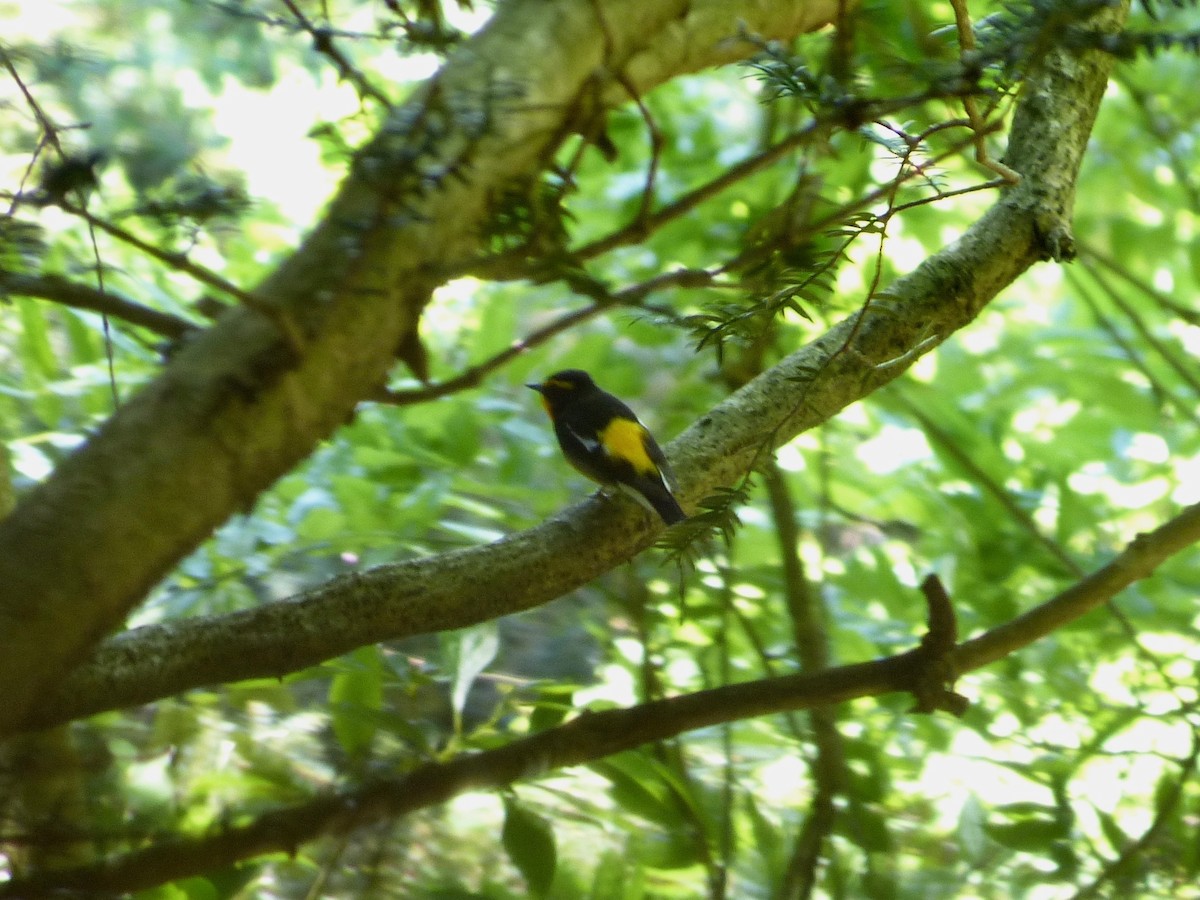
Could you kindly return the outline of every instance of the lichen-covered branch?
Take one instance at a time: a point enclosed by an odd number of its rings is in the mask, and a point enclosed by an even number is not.
[[[696,499],[739,480],[764,451],[829,418],[899,375],[911,362],[961,328],[1029,266],[1067,246],[1073,185],[1112,61],[1103,54],[1053,51],[1030,76],[1028,93],[1019,106],[1006,160],[1024,176],[960,239],[893,284],[862,310],[743,387],[697,422],[669,447],[685,498]],[[462,626],[538,605],[594,578],[650,545],[653,524],[632,508],[589,501],[541,525],[493,544],[381,568],[332,582],[293,600],[223,616],[140,629],[108,641],[56,690],[43,690],[37,709],[0,707],[0,733],[24,719],[27,726],[167,696],[190,687],[294,671],[368,643]],[[371,389],[385,367],[353,354],[378,345],[372,326],[397,335],[396,308],[380,311],[365,283],[351,278],[336,297],[309,296],[315,306],[332,305],[310,351],[322,363],[313,371],[310,359],[284,377],[272,365],[270,326],[240,317],[244,331],[222,332],[241,341],[228,349],[208,342],[200,356],[186,352],[167,378],[109,427],[118,448],[144,430],[152,438],[145,447],[127,447],[120,464],[141,454],[163,455],[158,483],[146,472],[129,487],[142,492],[125,506],[103,492],[111,516],[145,508],[157,510],[147,521],[105,520],[118,534],[97,542],[117,557],[96,560],[89,546],[79,560],[60,557],[84,543],[97,522],[86,516],[53,539],[48,558],[69,570],[66,576],[34,580],[44,565],[30,566],[0,584],[34,598],[64,594],[39,613],[19,634],[41,633],[42,645],[58,645],[48,616],[65,614],[81,596],[125,608],[133,579],[144,590],[160,570],[128,557],[144,551],[164,565],[170,557],[162,539],[145,537],[151,525],[170,531],[174,554],[183,534],[197,535],[211,526],[212,509],[249,502],[264,475],[305,451],[337,408],[330,391]],[[29,504],[19,528],[26,543],[0,547],[0,577],[16,563],[12,554],[24,546],[23,563],[39,558],[29,541],[50,536],[49,525],[39,528],[39,507]],[[207,366],[209,356],[229,368],[226,382],[206,380],[206,392],[173,397],[170,390],[191,366]],[[50,491],[56,517],[87,499],[89,482],[65,477]],[[8,650],[13,640],[0,630],[0,677],[20,686],[31,680],[18,664],[31,650]],[[269,281],[284,292],[313,265],[307,247]],[[215,463],[183,457],[174,442],[218,455],[219,483],[203,481]],[[102,440],[71,465],[96,468],[114,448]],[[191,434],[205,403],[216,405],[202,435]],[[179,492],[210,516],[177,510]],[[194,408],[182,419],[161,406],[171,400]],[[0,617],[15,622],[12,595],[6,593]],[[96,637],[73,623],[77,648]],[[81,623],[96,630],[109,620],[95,612]],[[1105,11],[1107,27],[1119,27],[1122,9]],[[176,500],[144,496],[156,483]],[[31,671],[47,680],[52,674],[39,658]],[[402,280],[398,289],[403,297],[418,288]],[[275,438],[266,448],[256,426]],[[157,410],[166,422],[143,421]],[[124,586],[122,594],[105,582],[109,578]],[[361,277],[382,278],[374,266]],[[112,570],[125,561],[133,573]]]
[[[582,764],[688,731],[746,718],[796,710],[824,708],[853,699],[896,691],[921,691],[928,677],[929,654],[920,648],[899,655],[858,664],[734,684],[621,709],[588,712],[567,723],[492,750],[462,756],[447,763],[425,765],[401,777],[381,779],[347,791],[320,796],[305,803],[268,812],[243,825],[209,835],[165,841],[94,866],[47,874],[35,881],[14,881],[0,888],[0,897],[19,897],[53,889],[87,888],[92,891],[130,891],[222,867],[268,852],[293,852],[303,843],[320,836],[337,834],[436,805],[466,791],[495,789],[560,768]],[[1049,633],[1056,627],[1108,602],[1124,587],[1151,574],[1156,566],[1200,540],[1200,503],[1136,541],[1114,561],[1023,617],[958,646],[949,656],[960,673],[978,668]]]
[[[164,574],[230,516],[251,506],[258,495],[346,421],[359,401],[377,391],[398,356],[419,371],[423,361],[416,330],[442,260],[473,256],[492,195],[511,180],[538,172],[592,104],[597,114],[595,79],[613,71],[642,93],[674,75],[753,53],[754,45],[737,37],[743,28],[767,38],[787,38],[828,21],[835,3],[817,0],[770,3],[716,0],[509,0],[482,32],[456,49],[442,70],[405,105],[392,110],[377,136],[360,150],[326,215],[292,256],[243,296],[253,298],[182,348],[154,381],[129,401],[45,482],[27,493],[0,526],[0,681],[6,688],[0,711],[0,735],[21,721],[84,654],[114,628]],[[613,102],[626,102],[625,88],[599,93]]]

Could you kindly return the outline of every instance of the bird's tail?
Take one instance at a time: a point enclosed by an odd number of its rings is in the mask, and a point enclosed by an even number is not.
[[[670,493],[664,490],[660,495],[646,497],[667,526],[673,525],[688,518],[686,514],[674,496]]]
[[[670,526],[689,518],[663,481],[656,479],[645,478],[632,485],[618,484],[618,488],[641,504],[657,513],[666,525]]]

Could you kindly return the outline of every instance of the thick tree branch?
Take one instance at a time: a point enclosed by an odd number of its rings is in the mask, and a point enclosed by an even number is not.
[[[0,889],[0,897],[29,895],[40,890],[84,887],[92,891],[131,891],[194,874],[218,869],[269,852],[294,853],[298,846],[317,837],[338,834],[441,803],[463,792],[498,788],[557,769],[583,764],[692,730],[762,715],[826,707],[854,699],[897,691],[919,692],[927,688],[929,655],[920,647],[905,653],[870,662],[720,687],[622,709],[584,713],[570,722],[492,750],[463,756],[444,764],[427,764],[399,778],[382,779],[354,789],[318,797],[306,803],[266,813],[246,825],[196,838],[169,841],[113,859],[102,865],[46,874],[43,880],[10,883]],[[985,665],[1044,636],[1066,622],[1104,604],[1132,582],[1148,576],[1157,565],[1200,540],[1200,507],[1198,503],[1151,533],[1140,536],[1110,564],[1024,616],[961,645],[950,654],[960,673]]]
[[[164,370],[0,523],[0,680],[7,694],[0,708],[0,735],[20,721],[85,652],[101,640],[175,563],[327,437],[382,383],[397,354],[419,366],[417,324],[442,259],[469,257],[478,242],[490,198],[512,179],[538,171],[580,119],[582,98],[594,98],[596,72],[618,72],[641,93],[672,76],[753,53],[753,44],[736,38],[742,28],[766,38],[788,38],[828,22],[834,3],[821,0],[763,3],[746,0],[509,0],[480,34],[456,49],[443,69],[409,103],[392,111],[378,135],[359,151],[327,214],[292,257],[247,294],[271,312],[236,309],[181,350]],[[625,89],[614,79],[612,102],[625,102]],[[287,339],[275,323],[286,323],[294,339]]]
[[[13,882],[0,888],[0,897],[21,896],[52,888],[86,888],[92,891],[132,891],[200,872],[217,870],[240,860],[271,852],[294,853],[302,843],[323,835],[339,834],[385,819],[439,804],[464,791],[498,788],[548,771],[588,762],[698,728],[788,709],[803,709],[903,688],[910,660],[904,655],[860,665],[828,670],[815,675],[795,675],[718,688],[625,709],[586,713],[566,724],[496,749],[455,759],[449,763],[426,765],[401,778],[380,780],[354,790],[318,797],[307,803],[268,813],[241,827],[198,838],[163,843],[117,858],[102,866],[70,872],[47,873],[43,881]]]
[[[741,478],[762,452],[823,421],[899,375],[913,360],[971,321],[984,306],[1034,262],[1067,246],[1073,186],[1112,60],[1096,52],[1082,59],[1056,50],[1028,80],[1012,131],[1007,162],[1023,174],[1022,183],[1009,191],[956,242],[889,287],[885,295],[745,386],[692,426],[669,447],[685,499],[696,499]],[[144,702],[197,686],[292,672],[367,643],[463,626],[542,604],[588,581],[649,546],[657,529],[637,508],[592,499],[542,525],[492,544],[345,577],[291,600],[229,615],[142,628],[113,639],[23,717],[8,709],[0,711],[0,733],[24,719],[25,726],[48,724],[94,711]],[[237,472],[260,452],[257,435],[237,431],[217,446]],[[178,476],[191,501],[216,489],[194,479],[192,465],[207,473],[210,467],[190,462]],[[61,579],[42,586],[21,571],[8,588],[42,598],[50,587],[62,590]],[[359,345],[371,346],[375,337],[365,331],[376,318],[345,311]],[[291,428],[305,430],[319,414],[296,398],[296,410],[280,405],[274,413],[301,417]],[[0,676],[22,685],[24,675],[0,638]],[[103,580],[111,565],[92,560],[98,571],[83,568],[78,577],[111,597]],[[364,365],[341,343],[325,364],[353,368]],[[161,438],[195,444],[194,437],[167,426]],[[135,540],[148,525],[121,526],[126,539]],[[180,524],[151,519],[177,536]],[[0,576],[11,551],[0,549]],[[1064,69],[1076,80],[1063,92]],[[173,446],[151,452],[176,454]],[[218,482],[231,487],[228,472]],[[209,343],[206,354],[221,354]]]

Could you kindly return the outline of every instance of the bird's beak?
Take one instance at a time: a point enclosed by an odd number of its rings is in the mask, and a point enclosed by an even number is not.
[[[543,393],[543,386],[540,384],[528,384],[528,382],[525,386],[540,393]]]

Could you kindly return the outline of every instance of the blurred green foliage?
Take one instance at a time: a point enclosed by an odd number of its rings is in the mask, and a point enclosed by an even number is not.
[[[918,581],[932,570],[950,587],[964,636],[1001,624],[1061,590],[1200,495],[1200,288],[1199,61],[1182,51],[1121,63],[1105,100],[1079,184],[1076,226],[1082,255],[1070,269],[1038,267],[909,374],[777,454],[801,540],[785,548],[761,487],[755,487],[731,544],[684,576],[653,552],[546,607],[471,632],[371,646],[280,681],[226,685],[76,724],[90,800],[85,828],[107,854],[176,833],[197,834],[362,778],[500,743],[578,712],[799,669],[781,554],[799,554],[834,665],[907,650],[924,629]],[[814,722],[803,714],[738,722],[542,777],[501,796],[468,795],[421,814],[144,892],[139,897],[357,896],[622,898],[779,897],[794,889],[819,753],[839,769],[836,814],[815,873],[818,896],[890,898],[1090,896],[1184,896],[1200,875],[1195,764],[1197,625],[1200,555],[1189,552],[1108,607],[962,681],[974,704],[963,720],[908,715],[909,697],[883,697],[833,711],[838,741],[817,743]],[[958,236],[994,198],[992,191],[919,206],[842,244],[850,204],[893,179],[899,161],[883,130],[831,125],[820,136],[647,234],[586,261],[586,275],[613,290],[679,268],[727,266],[722,284],[653,293],[639,306],[609,308],[490,373],[479,388],[409,407],[364,403],[354,421],[182,563],[135,614],[131,625],[222,613],[280,599],[347,571],[489,541],[542,520],[592,489],[564,465],[525,382],[567,366],[587,369],[669,440],[741,381],[859,307],[870,291]],[[332,183],[381,110],[338,76],[281,4],[61,3],[71,15],[27,40],[14,31],[2,50],[69,146],[107,153],[88,207],[170,252],[187,252],[235,284],[252,284],[295,244],[326,197],[300,191]],[[848,81],[836,79],[825,33],[748,66],[675,80],[643,99],[659,142],[655,201],[669,204],[782,138],[836,93],[864,98],[902,97],[959,71],[947,3],[865,4]],[[112,318],[14,294],[0,306],[0,428],[16,493],[41,479],[157,370],[171,350],[155,335]],[[586,247],[639,218],[652,154],[646,119],[632,104],[610,115],[606,131],[616,155],[570,144],[559,161],[581,160],[571,177],[531,186],[532,203],[497,212],[497,253]],[[208,314],[201,285],[100,233],[55,208],[15,207],[0,231],[3,273],[52,273],[90,284],[101,259],[108,289],[202,326]],[[449,380],[588,301],[555,277],[507,282],[465,275],[439,290],[423,324],[435,381]],[[473,13],[429,3],[345,3],[332,7],[334,39],[371,83],[399,102]],[[293,104],[301,83],[312,138],[288,189],[241,164],[228,105],[250,95]],[[0,136],[10,193],[31,189],[44,134],[7,75]],[[893,206],[992,177],[961,153],[899,189]],[[962,110],[942,98],[908,106],[892,127],[911,135]],[[1196,28],[1195,8],[1135,16],[1138,28]],[[991,90],[1021,78],[999,57],[983,79]],[[821,290],[795,287],[840,247]],[[698,342],[696,322],[730,323],[721,342]],[[264,166],[283,165],[299,148],[275,143]],[[765,293],[795,289],[783,304],[756,307]],[[408,75],[395,76],[398,52],[415,58]],[[951,146],[933,137],[924,158]],[[397,371],[394,389],[419,387]],[[326,7],[299,4],[315,22]]]

